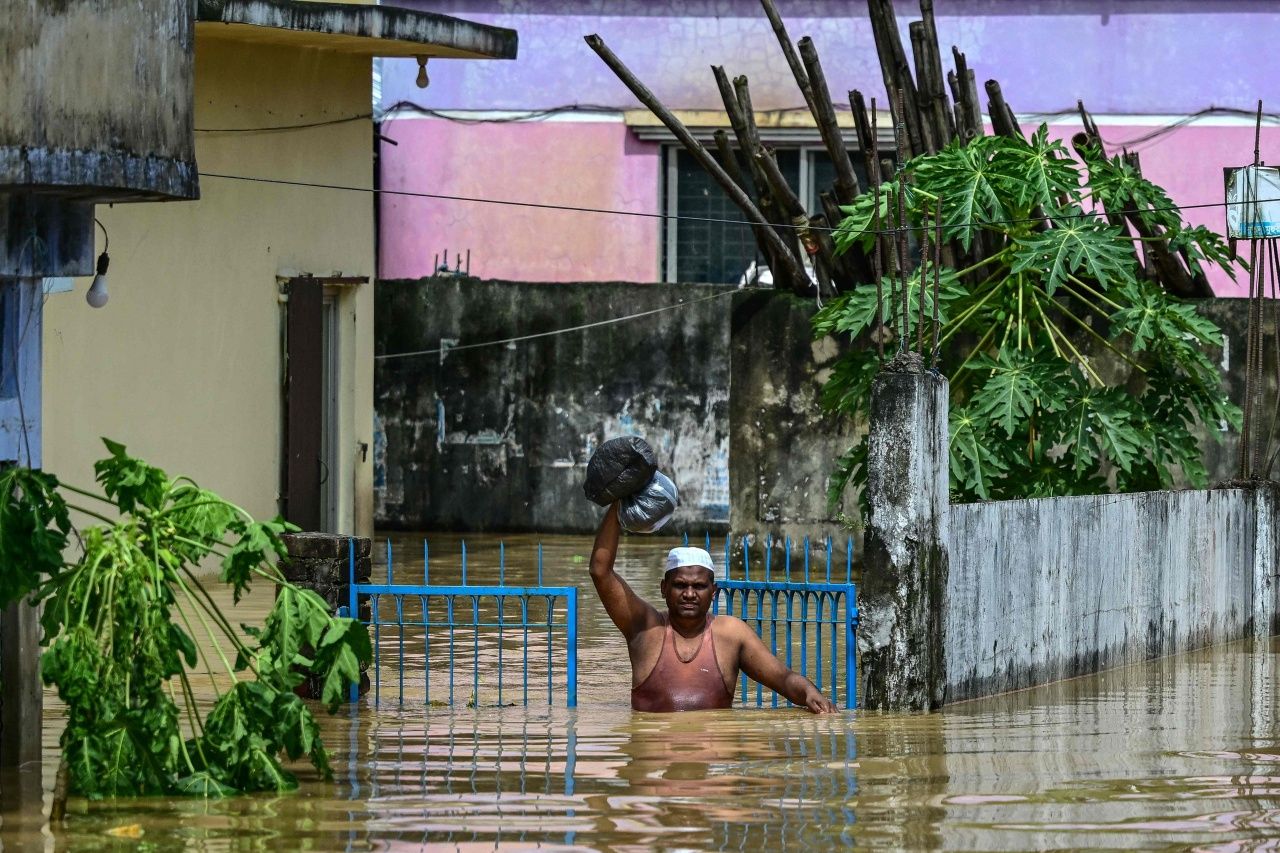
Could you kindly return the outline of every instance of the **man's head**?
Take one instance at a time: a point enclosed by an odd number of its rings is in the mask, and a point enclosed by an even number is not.
[[[703,618],[709,610],[715,590],[715,574],[714,565],[708,552],[700,548],[672,548],[667,557],[667,567],[661,585],[661,592],[671,615],[689,619]]]

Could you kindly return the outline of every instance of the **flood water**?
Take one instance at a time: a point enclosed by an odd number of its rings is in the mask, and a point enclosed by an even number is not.
[[[0,838],[5,850],[71,849],[324,850],[408,849],[759,850],[833,847],[972,850],[1137,849],[1232,851],[1280,849],[1280,746],[1274,688],[1280,646],[1272,642],[1233,644],[918,716],[849,712],[817,718],[797,709],[716,711],[669,715],[637,714],[628,709],[630,677],[625,647],[594,597],[587,572],[588,538],[545,538],[545,582],[581,586],[579,706],[498,707],[483,689],[475,707],[386,702],[359,707],[321,720],[337,776],[328,784],[301,766],[298,792],[210,801],[153,799],[96,803],[72,800],[66,827],[53,834],[45,824],[56,762],[59,713],[49,696],[42,772],[1,778]],[[639,592],[655,598],[663,553],[671,540],[633,538],[625,544],[618,568]],[[506,581],[520,584],[534,577],[533,539],[508,537]],[[496,579],[497,539],[468,538],[471,583]],[[432,582],[458,580],[456,537],[431,537]],[[398,564],[411,573],[422,569],[420,537],[394,537]],[[259,622],[269,604],[270,590],[261,589],[235,612],[232,622]],[[507,661],[520,643],[513,637],[503,642]],[[497,654],[492,643],[483,654],[487,665]]]

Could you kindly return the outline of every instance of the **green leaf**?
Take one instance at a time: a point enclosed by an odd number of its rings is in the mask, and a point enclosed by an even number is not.
[[[1076,393],[1067,402],[1062,414],[1063,431],[1075,472],[1082,472],[1093,469],[1099,460],[1109,461],[1122,471],[1129,472],[1143,455],[1144,436],[1138,427],[1142,420],[1131,397],[1121,388],[1103,389],[1092,388],[1081,382]]]
[[[966,406],[952,410],[950,417],[950,472],[956,492],[970,493],[982,500],[990,499],[994,481],[1008,469],[989,443],[994,436],[987,427],[988,419],[975,416]]]
[[[864,251],[873,249],[875,236],[877,205],[880,231],[891,228],[896,215],[890,208],[890,202],[897,190],[897,181],[891,180],[881,183],[878,195],[868,192],[858,195],[853,204],[840,208],[846,215],[831,234],[838,255],[844,253],[854,246],[860,246]]]
[[[233,796],[241,792],[239,790],[223,783],[206,770],[201,770],[176,780],[173,787],[176,793],[206,798],[220,798]]]
[[[1089,186],[1094,198],[1109,212],[1132,211],[1148,227],[1154,230],[1175,229],[1181,225],[1177,208],[1163,189],[1145,178],[1119,155],[1107,159],[1100,156],[1096,150],[1091,149],[1085,153],[1085,161],[1090,171]]]
[[[911,170],[918,188],[943,199],[943,234],[945,240],[958,239],[965,250],[969,249],[975,234],[984,224],[1010,218],[1009,205],[1016,201],[1015,185],[993,160],[999,152],[1016,144],[1002,137],[980,136],[965,145],[956,140],[934,156],[918,158],[912,163]]]
[[[1059,360],[1054,360],[1043,350],[1028,350],[1021,352],[1002,349],[995,360],[982,354],[972,361],[974,370],[991,370],[990,375],[972,400],[974,416],[992,421],[1000,426],[1008,437],[1021,430],[1022,423],[1038,408],[1046,412],[1058,411],[1064,403],[1063,377],[1065,365]]]
[[[111,455],[95,463],[94,467],[96,479],[102,486],[107,496],[115,501],[121,512],[130,514],[140,507],[156,511],[161,509],[169,482],[165,472],[142,461],[128,456],[125,445],[103,438],[104,443]]]
[[[1069,153],[1060,140],[1049,138],[1047,125],[1042,123],[1029,140],[1016,140],[999,151],[993,165],[1008,175],[1014,198],[1019,206],[1028,209],[1039,206],[1051,209],[1080,200],[1080,174]]]
[[[63,568],[63,554],[68,546],[68,537],[71,527],[67,505],[58,492],[58,480],[51,475],[23,467],[0,468],[0,608],[36,589],[43,576],[57,576]]]
[[[1091,279],[1103,288],[1135,282],[1136,261],[1130,241],[1116,228],[1107,225],[1095,217],[1079,217],[1079,208],[1069,208],[1056,214],[1050,229],[1032,234],[1015,247],[1012,255],[1011,272],[1043,276],[1040,283],[1049,295],[1068,281],[1068,273]]]

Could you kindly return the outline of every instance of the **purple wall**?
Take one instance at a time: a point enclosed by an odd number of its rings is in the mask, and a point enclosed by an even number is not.
[[[1273,111],[1280,108],[1280,79],[1266,59],[1280,39],[1280,4],[1271,0],[936,0],[941,43],[961,45],[981,80],[998,78],[1011,105],[1022,115],[1071,109],[1078,97],[1093,111],[1112,150],[1168,122],[1168,116],[1213,106],[1252,109],[1260,96]],[[529,110],[575,105],[620,109],[639,106],[581,39],[596,31],[671,108],[721,108],[708,65],[722,62],[730,74],[747,73],[757,109],[800,107],[803,103],[756,0],[455,0],[394,2],[515,28],[520,38],[519,59],[512,62],[431,62],[431,87],[418,90],[413,60],[386,60],[383,71],[383,104],[406,100],[434,109]],[[434,119],[394,119],[382,128],[399,146],[383,146],[383,186],[390,189],[656,213],[662,188],[657,144],[639,142],[622,124],[581,115],[542,121],[463,123]],[[488,278],[553,281],[657,280],[661,223],[650,219],[386,196],[382,202],[380,249],[384,278],[428,275],[436,251],[472,249],[472,272]],[[1222,166],[1245,163],[1253,150],[1251,121],[1227,116],[1131,145],[1141,152],[1145,172],[1184,205],[1222,201]],[[778,0],[793,39],[813,35],[834,92],[857,87],[869,95],[884,94],[863,3],[856,0]],[[1280,126],[1264,127],[1263,160],[1280,162]],[[1189,221],[1223,231],[1222,208],[1187,211]],[[1221,295],[1243,295],[1244,288],[1218,272],[1211,277]],[[897,3],[905,42],[908,13],[917,11],[916,3]],[[1064,117],[1054,134],[1071,135],[1071,117]]]
[[[1269,59],[1280,39],[1280,7],[1272,0],[937,0],[936,11],[941,48],[960,45],[981,81],[999,78],[1009,102],[1021,114],[1072,108],[1079,97],[1096,113],[1187,113],[1212,105],[1250,109],[1259,97],[1280,101],[1280,82]],[[384,103],[405,99],[442,109],[525,109],[577,104],[630,108],[637,103],[581,39],[596,32],[672,108],[720,107],[709,64],[724,64],[731,74],[748,74],[757,109],[804,106],[757,0],[400,0],[400,4],[518,29],[519,59],[507,63],[432,61],[431,87],[424,92],[413,85],[417,66],[412,60],[388,60],[385,65]],[[857,0],[778,0],[792,38],[813,36],[833,91],[856,88],[880,96],[882,85],[864,2]],[[918,5],[899,1],[899,24],[908,53],[907,21],[918,16]]]

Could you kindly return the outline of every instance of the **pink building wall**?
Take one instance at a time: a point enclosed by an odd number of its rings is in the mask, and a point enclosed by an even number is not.
[[[383,189],[556,205],[628,210],[652,216],[659,212],[659,145],[638,141],[621,122],[561,122],[462,123],[439,119],[400,119],[383,124],[382,133],[399,144],[382,146],[381,177]],[[660,220],[655,219],[383,194],[381,203],[380,274],[382,278],[416,278],[430,274],[435,254],[471,251],[471,274],[486,278],[543,281],[658,281]]]
[[[1226,232],[1222,167],[1244,165],[1252,160],[1254,127],[1243,124],[1227,126],[1193,126],[1179,128],[1156,139],[1127,146],[1122,144],[1151,132],[1152,125],[1110,125],[1099,128],[1109,154],[1119,153],[1123,146],[1140,154],[1143,176],[1166,189],[1174,203],[1184,207],[1182,217],[1191,225],[1202,225],[1222,235]],[[1208,276],[1215,293],[1220,296],[1247,296],[1247,273],[1238,267],[1235,281],[1221,268],[1209,266]],[[1280,163],[1280,128],[1264,125],[1261,140],[1262,159]],[[1079,130],[1078,126],[1052,125],[1050,130],[1070,147],[1070,136]],[[1248,246],[1242,242],[1240,252],[1247,256]]]
[[[651,213],[659,213],[661,192],[660,145],[640,141],[620,122],[553,122],[461,123],[438,119],[399,120],[384,125],[384,133],[400,145],[383,147],[382,181],[384,189]],[[430,274],[435,254],[471,250],[471,273],[486,278],[546,281],[659,281],[662,226],[660,219],[384,195],[382,200],[381,275],[385,278],[416,278]],[[1222,203],[1222,166],[1243,164],[1252,157],[1253,128],[1243,123],[1232,126],[1190,126],[1129,147],[1140,152],[1145,176],[1166,188],[1177,205]],[[1151,124],[1104,125],[1100,130],[1112,153],[1153,129]],[[1219,296],[1238,296],[1246,294],[1245,277],[1211,268],[1210,280]],[[1223,207],[1186,209],[1184,219],[1221,233],[1226,230]],[[1262,159],[1280,163],[1280,128],[1263,126]],[[1078,125],[1052,124],[1052,133],[1068,141]]]

